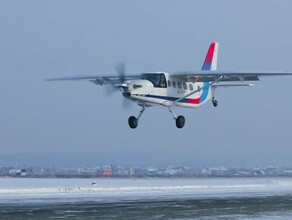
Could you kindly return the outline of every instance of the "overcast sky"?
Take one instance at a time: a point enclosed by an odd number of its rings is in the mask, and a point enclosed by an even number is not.
[[[147,109],[139,122],[138,128],[134,130],[130,129],[127,122],[129,116],[138,115],[140,107],[134,105],[131,109],[122,109],[122,95],[118,93],[105,98],[103,88],[88,82],[44,82],[44,79],[53,77],[88,74],[115,74],[114,64],[121,61],[126,61],[128,74],[150,71],[162,71],[171,72],[183,70],[200,70],[210,43],[214,41],[219,42],[218,70],[292,70],[292,26],[292,1],[247,1],[208,1],[178,0],[118,1],[34,0],[22,1],[9,0],[0,2],[0,153],[0,165],[72,165],[101,164],[144,165],[191,165],[200,167],[205,166],[264,166],[272,164],[282,166],[292,166],[292,125],[292,77],[263,78],[253,88],[218,88],[216,95],[219,105],[215,109],[210,101],[198,109],[175,108],[175,113],[185,115],[187,125],[182,129],[177,129],[168,108],[156,107]]]

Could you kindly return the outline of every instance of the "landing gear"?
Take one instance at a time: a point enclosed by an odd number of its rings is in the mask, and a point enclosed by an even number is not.
[[[172,109],[171,108],[170,106],[169,109],[169,110],[173,116],[173,117],[176,122],[177,129],[178,127],[179,129],[183,128],[185,124],[185,120],[184,116],[181,115],[177,117],[176,116]]]
[[[128,120],[128,125],[129,123],[130,128],[134,129],[138,126],[138,122],[139,120],[146,108],[144,105],[143,107],[139,114],[137,118],[134,116],[130,116]]]
[[[183,128],[185,123],[185,119],[184,116],[180,116],[182,115],[178,116],[176,120],[176,124],[177,128]]]
[[[135,129],[138,125],[138,121],[136,117],[134,116],[130,116],[128,120],[129,126],[133,129]]]
[[[218,101],[214,99],[214,96],[212,99],[213,106],[216,107],[217,107],[218,103]]]
[[[146,108],[144,105],[143,107],[139,114],[137,118],[134,116],[130,116],[128,120],[128,125],[129,123],[130,128],[134,129],[137,128],[138,124],[138,122],[139,120]],[[169,107],[169,111],[170,111],[176,123],[177,128],[181,129],[182,128],[183,128],[185,124],[185,120],[184,116],[181,115],[177,117],[171,108],[172,107]]]

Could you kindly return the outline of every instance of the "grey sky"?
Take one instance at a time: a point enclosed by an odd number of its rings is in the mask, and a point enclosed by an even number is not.
[[[127,120],[130,115],[137,115],[140,109],[138,106],[123,111],[121,107],[122,99],[120,93],[105,98],[102,88],[86,82],[68,82],[52,83],[44,82],[44,78],[72,75],[108,73],[115,73],[113,65],[121,60],[127,62],[127,73],[158,71],[200,70],[210,43],[215,40],[220,43],[219,49],[218,70],[292,70],[291,53],[292,48],[291,1],[170,1],[75,1],[71,0],[55,1],[17,1],[0,1],[0,98],[1,102],[0,115],[0,165],[13,164],[17,161],[30,165],[49,164],[73,165],[91,163],[99,164],[106,163],[131,165],[180,164],[188,164],[198,166],[262,166],[270,164],[291,166],[292,144],[291,133],[292,111],[291,92],[292,77],[272,78],[264,78],[253,88],[238,88],[218,89],[216,96],[219,102],[219,108],[214,108],[210,102],[197,109],[176,108],[176,113],[184,115],[186,119],[186,126],[180,130],[176,128],[173,119],[166,108],[158,107],[150,108],[144,113],[136,130],[132,130],[128,127]]]

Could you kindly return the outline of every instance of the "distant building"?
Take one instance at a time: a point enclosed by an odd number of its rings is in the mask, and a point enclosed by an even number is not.
[[[208,171],[208,175],[211,176],[226,176],[231,174],[229,173],[227,168],[225,167],[217,167],[215,168],[209,168]]]
[[[11,169],[10,171],[9,169],[9,174],[12,176],[17,176],[22,177],[26,176],[26,169]]]
[[[201,173],[204,177],[205,176],[208,175],[209,171],[208,173],[208,169],[204,168],[202,168]]]
[[[129,171],[128,169],[122,168],[117,171],[117,175],[122,176],[128,176],[130,172]]]
[[[100,173],[102,176],[113,176],[113,167],[110,165],[104,165],[103,164],[102,169]]]
[[[113,175],[113,171],[103,171],[102,170],[101,175],[106,176],[112,176]]]
[[[156,173],[156,169],[154,168],[149,168],[145,171],[145,175],[148,176],[154,176],[158,173]]]

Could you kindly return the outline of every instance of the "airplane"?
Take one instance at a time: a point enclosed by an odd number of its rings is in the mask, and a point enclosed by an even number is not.
[[[125,67],[122,63],[116,66],[118,74],[112,75],[95,75],[73,76],[49,79],[45,81],[62,81],[66,80],[81,81],[88,81],[101,86],[105,85],[109,86],[113,89],[122,92],[123,97],[134,102],[142,108],[138,116],[129,116],[128,123],[131,129],[137,128],[140,119],[146,108],[157,105],[167,107],[175,120],[176,127],[180,129],[184,127],[185,123],[185,119],[183,115],[176,116],[173,110],[173,106],[192,108],[197,108],[211,100],[214,107],[218,106],[218,102],[215,98],[215,88],[220,87],[255,86],[252,84],[243,82],[248,81],[259,81],[261,76],[283,76],[292,75],[292,72],[284,71],[223,71],[217,70],[218,51],[219,43],[213,42],[210,46],[208,51],[201,71],[192,72],[188,71],[181,71],[170,74],[166,72],[148,72],[137,74],[125,75]],[[221,82],[228,82],[226,85]]]

